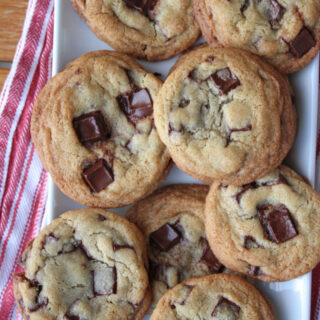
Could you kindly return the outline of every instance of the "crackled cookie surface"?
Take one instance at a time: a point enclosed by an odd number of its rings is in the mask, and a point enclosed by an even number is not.
[[[200,276],[224,271],[224,268],[214,255],[211,250],[206,239],[203,221],[203,215],[205,200],[208,190],[208,186],[202,185],[189,185],[171,185],[160,190],[134,205],[127,213],[128,219],[136,224],[143,233],[147,241],[147,246],[150,269],[149,275],[153,294],[153,302],[157,302],[166,291],[185,279],[196,276]]]
[[[239,277],[234,275],[217,274],[208,276],[189,279],[169,290],[160,300],[150,319],[153,320],[176,320],[194,319],[205,320],[209,319],[248,320],[254,320],[258,319],[265,320],[270,320],[275,319],[270,304],[255,287]]]
[[[196,41],[200,34],[200,29],[194,18],[193,11],[192,0],[115,0],[70,0],[74,8],[99,38],[111,45],[115,49],[140,58],[152,61],[167,59],[181,52],[189,47]]]
[[[207,41],[213,46],[217,46],[236,47],[248,50],[263,57],[283,72],[288,73],[294,72],[306,66],[316,55],[320,47],[320,3],[316,0],[235,0],[231,1],[225,0],[194,0],[196,18]]]
[[[292,170],[284,166],[280,167],[264,177],[244,186],[238,187],[217,183],[213,184],[207,197],[205,213],[205,222],[207,238],[215,254],[222,263],[231,269],[265,281],[283,281],[295,278],[312,270],[320,260],[320,254],[318,249],[320,245],[319,231],[320,221],[320,199],[317,193],[298,175]]]
[[[167,146],[174,161],[180,169],[186,172],[194,177],[207,183],[217,180],[226,183],[241,185],[252,181],[258,177],[262,176],[279,165],[292,145],[295,133],[295,114],[290,95],[288,81],[273,68],[265,63],[258,57],[239,49],[223,48],[214,49],[204,46],[190,52],[179,60],[162,87],[155,102],[155,123],[161,139]]]
[[[55,182],[61,190],[76,201],[88,206],[103,207],[117,207],[131,203],[153,191],[167,174],[168,169],[169,155],[159,137],[153,123],[153,102],[161,85],[161,81],[141,68],[134,60],[124,54],[108,51],[98,51],[83,55],[69,64],[66,69],[50,80],[40,94],[35,105],[32,117],[31,130],[32,138],[43,165],[49,171]]]
[[[20,311],[25,319],[142,319],[150,304],[151,296],[148,284],[148,277],[145,267],[147,263],[146,250],[143,237],[139,230],[124,218],[101,209],[84,209],[67,212],[55,220],[38,235],[26,248],[21,259],[22,265],[25,271],[14,276],[14,293]]]

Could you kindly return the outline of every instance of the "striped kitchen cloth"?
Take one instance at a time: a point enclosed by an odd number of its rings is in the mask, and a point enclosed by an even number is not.
[[[17,262],[27,242],[31,240],[39,232],[44,213],[47,193],[47,174],[43,168],[35,152],[34,147],[31,142],[30,131],[30,122],[33,105],[37,95],[51,75],[53,36],[53,6],[54,0],[30,0],[28,7],[22,35],[18,45],[11,70],[0,97],[0,203],[1,207],[0,220],[0,320],[13,319],[22,319],[15,304],[12,287],[12,279],[14,272],[20,271]],[[320,264],[313,273],[312,311],[311,320],[320,320]]]

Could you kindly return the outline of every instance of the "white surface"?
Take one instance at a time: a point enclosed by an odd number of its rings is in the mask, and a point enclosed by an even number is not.
[[[314,186],[315,176],[315,164],[318,96],[319,56],[308,67],[291,77],[296,96],[296,102],[299,121],[298,132],[294,146],[286,161],[294,170],[307,177]],[[68,0],[55,0],[55,24],[53,66],[53,74],[61,71],[68,62],[87,52],[102,49],[111,49],[106,44],[97,39],[94,35],[73,10]],[[257,285],[271,301],[276,311],[277,319],[282,320],[310,320],[311,273],[291,281],[267,284],[257,281]],[[45,225],[65,211],[83,207],[62,194],[49,178],[49,187],[48,202],[44,224]],[[167,61],[155,63],[141,62],[145,69],[151,72],[160,72],[164,77],[177,58]],[[164,184],[196,182],[191,177],[174,168]],[[125,213],[125,208],[111,210],[121,214]]]

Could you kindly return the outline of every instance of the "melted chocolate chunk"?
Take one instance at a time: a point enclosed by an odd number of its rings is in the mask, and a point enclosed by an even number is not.
[[[139,12],[147,17],[152,21],[154,20],[154,15],[153,11],[155,7],[158,0],[124,0],[124,1],[128,7],[138,11]]]
[[[113,243],[113,250],[114,252],[122,249],[128,249],[135,250],[133,246],[127,245],[120,245]]]
[[[273,28],[278,25],[278,24],[281,20],[286,10],[284,7],[279,4],[277,0],[270,0],[269,8],[268,9],[267,14],[269,21],[269,22],[272,27]]]
[[[251,131],[252,129],[252,125],[249,125],[243,128],[237,128],[229,129],[228,132],[226,139],[226,146],[228,146],[229,145],[231,141],[231,137],[232,133],[237,132],[242,132]]]
[[[247,10],[250,5],[250,0],[244,0],[244,1],[240,9],[241,13],[243,14],[245,10]]]
[[[233,196],[236,200],[239,205],[240,203],[241,198],[245,192],[251,189],[255,189],[259,186],[255,183],[257,182],[253,182],[242,186],[242,190],[238,192],[238,193]]]
[[[234,89],[241,84],[240,83],[240,82],[236,75],[227,67],[227,68],[222,69],[218,70],[213,74],[210,77],[214,84],[219,90],[219,94],[221,95],[226,94],[230,91]]]
[[[244,239],[244,246],[246,249],[257,248],[262,247],[257,243],[255,238],[251,236],[245,236]]]
[[[83,171],[83,177],[85,181],[92,191],[97,193],[104,189],[110,184],[114,181],[113,171],[112,170],[109,166],[105,160],[101,159],[94,164],[88,168]]]
[[[93,257],[89,251],[85,246],[81,240],[77,240],[74,246],[76,247],[74,248],[78,248],[82,250],[82,251],[86,256],[89,260],[93,259]]]
[[[153,114],[153,102],[149,93],[147,89],[141,89],[136,87],[136,88],[117,97],[117,100],[120,106],[123,111],[132,122],[136,122]]]
[[[184,108],[188,106],[190,102],[190,100],[186,99],[182,99],[179,105],[179,108]]]
[[[300,31],[298,35],[289,44],[290,48],[290,52],[292,53],[294,57],[299,58],[300,58],[305,55],[308,51],[316,45],[316,41],[313,34],[312,33],[308,28],[304,27],[300,30]]]
[[[209,245],[206,239],[202,238],[201,240],[205,242],[206,247],[199,261],[207,265],[211,273],[217,273],[221,271],[221,269],[223,266],[216,257],[209,246]]]
[[[259,266],[253,266],[249,264],[248,266],[249,268],[248,274],[251,276],[258,276],[263,274],[263,273],[260,268]]]
[[[180,232],[178,231],[174,225],[171,225],[167,223],[161,227],[157,230],[151,233],[149,237],[150,241],[150,245],[151,244],[156,247],[163,251],[168,251],[173,247],[179,243],[181,238]]]
[[[219,319],[234,319],[234,320],[238,319],[241,308],[236,304],[228,299],[221,296],[213,311],[211,315],[218,318]]]
[[[111,135],[111,131],[106,123],[102,114],[99,110],[85,114],[81,115],[73,120],[73,125],[78,137],[79,141],[84,144],[89,144],[100,141],[106,140]]]
[[[284,242],[293,238],[298,235],[296,228],[290,214],[289,210],[283,205],[279,205],[275,206],[271,204],[264,204],[257,208],[258,212],[258,216],[261,224],[264,230],[265,234],[269,240],[278,244]]]
[[[98,220],[101,221],[105,221],[106,219],[106,217],[101,214],[98,214]]]
[[[93,291],[95,295],[96,296],[100,296],[107,295],[116,294],[117,290],[117,272],[116,267],[109,267],[105,265],[101,264],[100,268],[95,269],[93,272]]]

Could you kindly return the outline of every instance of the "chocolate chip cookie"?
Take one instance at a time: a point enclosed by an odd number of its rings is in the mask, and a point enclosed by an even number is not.
[[[165,178],[169,170],[168,163],[170,158],[165,146],[161,141],[155,128],[153,120],[153,103],[162,83],[154,76],[148,73],[130,57],[120,53],[108,51],[99,51],[86,54],[70,63],[65,69],[49,81],[38,97],[32,114],[31,135],[38,154],[44,166],[50,173],[57,186],[67,195],[83,205],[97,207],[117,207],[129,204],[151,193]]]
[[[200,34],[200,29],[194,17],[193,11],[192,0],[114,0],[71,0],[73,7],[98,37],[110,45],[117,50],[134,56],[138,58],[154,61],[167,59],[183,51],[192,45],[198,38]]]
[[[195,14],[202,31],[203,35],[209,44],[213,46],[237,47],[248,50],[254,53],[262,56],[269,62],[285,73],[291,73],[299,70],[306,66],[318,53],[320,46],[320,4],[318,0],[235,0],[231,1],[225,0],[194,0]]]
[[[320,245],[320,197],[305,181],[305,180],[288,167],[282,166],[262,178],[241,187],[216,183],[212,185],[206,201],[205,218],[205,223],[207,238],[215,254],[222,263],[231,269],[265,281],[283,281],[295,278],[312,270],[320,260],[320,253],[318,249]]]
[[[120,319],[142,319],[149,306],[151,298],[147,273],[145,267],[147,263],[146,249],[143,236],[135,226],[119,215],[100,209],[83,209],[68,212],[56,219],[39,234],[26,248],[21,259],[21,263],[25,271],[14,276],[14,292],[18,307],[24,319]]]
[[[192,176],[209,184],[216,180],[228,184],[242,185],[253,181],[277,167],[285,157],[293,142],[296,130],[295,113],[291,98],[288,80],[260,58],[248,52],[237,49],[227,48],[221,48],[213,49],[207,46],[201,46],[180,58],[162,87],[155,102],[155,123],[162,141],[166,144],[173,159],[179,168]]]
[[[143,233],[147,241],[147,246],[150,268],[149,276],[154,299],[155,304],[163,294],[178,283],[190,277],[205,275],[224,271],[224,266],[216,259],[209,246],[205,234],[203,222],[203,214],[206,196],[208,192],[208,186],[192,184],[172,185],[159,190],[145,199],[140,201],[131,208],[127,213],[127,217],[130,221],[135,223]]]
[[[169,290],[160,300],[150,319],[151,320],[199,319],[200,320],[213,319],[244,320],[271,320],[275,319],[272,308],[270,304],[255,287],[243,279],[234,275],[217,274],[208,276],[189,279]]]

